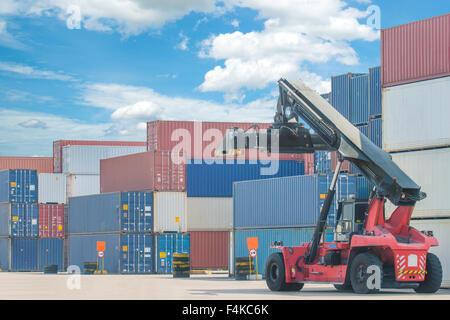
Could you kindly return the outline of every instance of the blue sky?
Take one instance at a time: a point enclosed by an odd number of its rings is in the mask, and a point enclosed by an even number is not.
[[[368,67],[380,65],[379,30],[366,23],[368,16],[367,7],[374,5],[380,8],[382,29],[446,13],[450,10],[449,0],[420,1],[320,0],[247,0],[193,0],[189,1],[173,0],[108,0],[102,1],[74,0],[2,0],[0,4],[0,155],[50,156],[53,139],[145,140],[145,122],[153,119],[227,121],[272,121],[277,92],[276,80],[282,76],[301,78],[320,93],[330,90],[330,76],[348,72],[367,72]]]

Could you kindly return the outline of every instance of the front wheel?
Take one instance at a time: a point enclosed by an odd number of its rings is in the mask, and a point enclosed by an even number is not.
[[[439,290],[442,280],[442,267],[440,262],[437,256],[432,253],[428,253],[426,263],[426,271],[425,280],[414,290],[418,293],[434,293]]]
[[[271,291],[300,291],[303,287],[303,283],[285,283],[285,267],[282,253],[277,252],[270,255],[266,265],[266,269],[265,276],[267,285]]]
[[[366,294],[378,292],[381,286],[381,282],[383,278],[383,274],[382,267],[381,263],[379,259],[376,255],[369,253],[361,253],[355,256],[351,264],[350,271],[350,278],[352,287],[354,292],[360,294]],[[379,277],[379,279],[373,279],[372,276]],[[372,283],[372,280],[375,280],[375,284]],[[378,282],[379,286],[378,288],[376,284]],[[376,270],[378,270],[378,276],[376,271]]]

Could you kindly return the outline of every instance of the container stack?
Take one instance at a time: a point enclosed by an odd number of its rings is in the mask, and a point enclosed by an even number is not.
[[[253,261],[258,269],[258,273],[264,275],[266,262],[270,254],[277,250],[271,248],[274,242],[282,242],[284,246],[291,246],[298,245],[302,242],[309,242],[312,238],[318,218],[332,179],[332,174],[315,174],[302,176],[275,178],[253,181],[238,182],[234,184],[233,194],[234,226],[233,239],[234,244],[233,249],[232,262],[238,257],[249,256],[249,251],[247,245],[247,238],[258,237],[257,259]],[[337,208],[337,201],[355,197],[357,184],[355,175],[341,173],[338,178],[336,189],[336,198],[331,207],[328,222],[328,227],[323,240],[327,242],[333,241],[333,232],[332,227],[335,223]],[[230,263],[230,273],[233,273],[233,263]]]
[[[37,170],[21,169],[0,170],[0,245],[2,249],[0,252],[0,265],[2,270],[15,271],[39,271],[39,260],[38,253],[39,243],[38,239],[39,233],[39,210],[37,202]]]
[[[427,194],[427,198],[417,203],[413,212],[411,224],[420,230],[432,230],[439,243],[439,247],[432,247],[429,251],[438,255],[443,267],[443,287],[450,287],[450,256],[448,248],[450,244],[450,201],[446,193],[449,179],[450,147],[449,105],[450,97],[450,14],[449,14],[386,29],[381,31],[381,69],[383,108],[382,112],[383,130],[383,150],[392,154],[392,158]],[[394,208],[391,204],[387,203],[386,212],[388,217]]]

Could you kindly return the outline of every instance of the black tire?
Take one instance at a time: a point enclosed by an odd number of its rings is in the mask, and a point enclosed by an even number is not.
[[[45,264],[43,270],[44,274],[57,274],[58,272],[58,265],[49,264]]]
[[[302,289],[304,284],[302,283],[285,283],[285,273],[284,262],[283,257],[281,253],[277,252],[278,253],[272,253],[267,261],[266,268],[265,276],[267,285],[271,291],[298,291]]]
[[[343,292],[353,292],[353,289],[351,285],[352,284],[346,283],[342,284],[335,284],[334,286],[338,291]]]
[[[383,278],[383,272],[382,265],[379,259],[376,255],[369,253],[361,253],[356,255],[352,261],[350,268],[350,279],[352,288],[355,293],[360,294],[366,294],[375,293],[379,291],[379,289],[374,288],[370,290],[366,282],[371,274],[366,273],[369,266],[377,266],[380,271],[381,282]]]
[[[428,253],[427,255],[425,280],[419,284],[421,285],[414,290],[418,293],[434,293],[439,290],[442,280],[442,266],[437,256],[432,253]]]

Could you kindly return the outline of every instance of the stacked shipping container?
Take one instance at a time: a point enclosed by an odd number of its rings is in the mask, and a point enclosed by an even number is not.
[[[233,193],[233,205],[234,243],[231,267],[236,257],[248,256],[247,237],[258,237],[259,246],[258,251],[258,270],[263,274],[268,256],[274,250],[269,248],[274,241],[282,241],[284,245],[300,245],[300,242],[310,242],[319,214],[329,188],[332,178],[331,174],[308,175],[239,182],[234,184]],[[331,207],[328,222],[328,226],[334,226],[337,208],[337,201],[355,197],[357,190],[356,176],[349,174],[339,174],[336,190],[336,198]],[[325,241],[332,241],[333,237],[332,229],[326,232]]]
[[[427,194],[427,198],[417,203],[413,212],[411,224],[421,230],[432,230],[439,241],[439,246],[431,248],[430,252],[435,252],[441,261],[444,271],[443,286],[450,287],[450,255],[447,249],[450,244],[449,234],[450,230],[450,204],[445,192],[448,181],[448,164],[450,160],[450,132],[448,124],[448,101],[450,101],[450,14],[432,18],[382,30],[381,35],[381,73],[383,108],[382,113],[383,132],[382,145],[384,150],[392,153],[392,158]],[[387,215],[392,212],[393,206],[388,203],[386,207]]]

